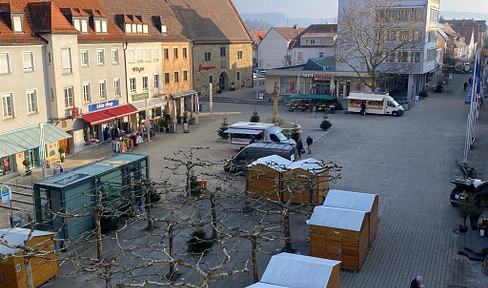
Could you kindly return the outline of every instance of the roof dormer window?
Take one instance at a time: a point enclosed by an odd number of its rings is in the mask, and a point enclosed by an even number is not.
[[[81,19],[81,32],[86,33],[88,33],[88,20],[86,19]]]
[[[81,26],[80,19],[73,19],[73,25],[76,30],[81,31]]]
[[[14,33],[23,33],[23,19],[22,15],[12,15],[12,28]]]
[[[87,18],[73,17],[72,23],[73,21],[73,27],[77,30],[83,33],[88,33],[88,22]]]
[[[106,19],[100,18],[102,19],[96,19],[94,20],[95,32],[98,33],[106,33],[108,32],[107,25],[107,19]]]
[[[145,34],[148,34],[148,25],[147,24],[143,24],[142,26],[143,30],[142,32]]]
[[[137,24],[137,33],[143,33],[143,31],[142,24]]]
[[[166,34],[167,32],[167,26],[165,25],[161,25],[161,32],[162,34]]]
[[[130,24],[125,24],[125,32],[128,33],[132,33],[132,28],[131,30],[132,25]]]

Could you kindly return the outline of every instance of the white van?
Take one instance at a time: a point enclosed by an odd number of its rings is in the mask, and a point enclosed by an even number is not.
[[[242,122],[242,121],[231,125],[228,129],[223,132],[230,134],[230,143],[239,147],[243,147],[255,142],[267,142],[286,143],[296,145],[295,141],[284,134],[282,128],[276,126],[271,123],[251,122]]]
[[[360,112],[361,108],[361,103],[364,101],[366,108],[366,114],[385,114],[395,116],[401,116],[404,112],[404,108],[397,102],[387,93],[381,94],[370,92],[351,92],[349,96],[347,97],[348,101],[348,112]]]

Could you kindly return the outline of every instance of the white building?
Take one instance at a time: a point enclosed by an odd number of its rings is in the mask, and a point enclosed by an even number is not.
[[[337,35],[337,24],[313,24],[308,27],[301,33],[297,36],[290,46],[289,52],[291,63],[291,65],[301,65],[307,63],[308,59],[317,58],[333,57],[335,53],[335,47]]]
[[[289,53],[289,49],[294,40],[305,29],[296,26],[292,27],[272,27],[260,42],[258,48],[258,69],[267,69],[292,65]]]

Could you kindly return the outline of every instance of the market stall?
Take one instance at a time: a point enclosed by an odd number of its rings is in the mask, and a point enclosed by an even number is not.
[[[312,111],[315,106],[316,112],[323,112],[327,111],[336,110],[338,101],[336,96],[327,95],[305,94],[296,94],[298,95],[293,95],[289,97],[290,101],[287,105],[290,111]]]

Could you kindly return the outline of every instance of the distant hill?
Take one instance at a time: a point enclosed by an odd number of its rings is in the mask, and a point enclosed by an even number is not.
[[[445,19],[448,20],[455,18],[458,19],[463,19],[463,18],[467,19],[482,20],[486,20],[488,23],[488,14],[486,13],[469,13],[453,11],[441,11],[440,15]]]
[[[274,27],[291,27],[295,25],[302,27],[307,27],[312,24],[336,23],[336,19],[328,18],[330,19],[322,18],[316,18],[318,19],[310,18],[287,18],[284,14],[280,13],[258,13],[248,14],[244,13],[240,15],[246,23],[266,23]],[[254,30],[253,27],[248,27],[249,29]]]

